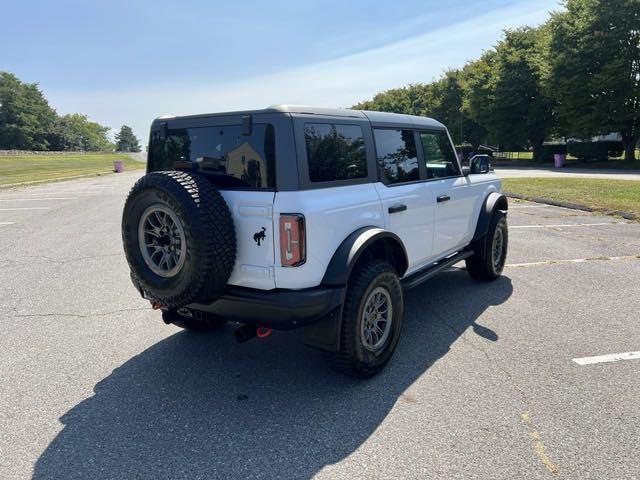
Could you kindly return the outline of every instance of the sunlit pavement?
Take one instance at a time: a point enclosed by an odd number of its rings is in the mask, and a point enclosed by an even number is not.
[[[508,265],[503,278],[488,284],[475,283],[464,270],[453,269],[409,292],[403,333],[396,356],[381,375],[367,382],[345,378],[325,368],[318,353],[303,346],[300,333],[275,333],[266,339],[236,345],[229,328],[201,337],[164,324],[131,287],[120,241],[120,214],[127,192],[139,174],[129,173],[0,192],[0,229],[2,268],[0,279],[0,478],[62,479],[157,478],[503,478],[633,478],[639,476],[640,426],[640,360],[631,353],[640,351],[640,295],[640,223],[528,203],[511,203]],[[580,360],[604,355],[609,361]]]

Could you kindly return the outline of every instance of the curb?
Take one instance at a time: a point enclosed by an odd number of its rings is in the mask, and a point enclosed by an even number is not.
[[[66,177],[62,177],[47,179],[24,182],[10,184],[0,185],[0,190],[5,189],[15,188],[36,185],[46,183],[50,183],[83,178],[88,178],[96,176],[102,176],[116,173],[112,171],[106,171],[104,172],[99,172],[87,174],[78,175]]]
[[[640,220],[640,216],[634,213],[597,207],[593,207],[581,204],[546,198],[547,197],[532,196],[524,195],[513,192],[503,191],[502,193],[509,197],[517,199],[556,206],[576,210],[602,213],[608,215],[618,216],[630,220]]]

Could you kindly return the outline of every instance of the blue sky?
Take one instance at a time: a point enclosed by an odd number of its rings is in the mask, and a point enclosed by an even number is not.
[[[149,125],[154,117],[166,114],[182,114],[261,107],[281,103],[345,107],[385,89],[412,83],[433,81],[447,68],[461,66],[495,44],[503,29],[542,23],[550,10],[559,8],[557,0],[487,0],[482,2],[414,0],[374,1],[349,0],[289,1],[172,1],[157,0],[97,2],[77,1],[37,1],[5,2],[0,37],[0,69],[13,72],[26,82],[37,81],[58,113],[80,112],[114,129],[125,123],[131,125],[145,144]]]

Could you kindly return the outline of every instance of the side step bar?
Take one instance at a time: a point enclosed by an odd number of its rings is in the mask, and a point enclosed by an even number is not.
[[[471,250],[465,250],[454,254],[430,265],[420,270],[401,280],[402,285],[404,290],[408,290],[420,284],[462,260],[463,260],[471,256],[474,252]]]

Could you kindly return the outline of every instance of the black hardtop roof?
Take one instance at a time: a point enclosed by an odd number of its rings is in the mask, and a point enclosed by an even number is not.
[[[202,119],[210,117],[233,116],[239,116],[266,113],[277,113],[302,114],[332,117],[340,117],[362,119],[368,119],[372,125],[381,126],[400,126],[416,128],[428,128],[445,129],[444,125],[436,120],[428,117],[375,111],[329,108],[294,105],[274,105],[263,109],[202,114],[179,116],[163,116],[155,119],[154,123],[170,120],[197,119]]]

